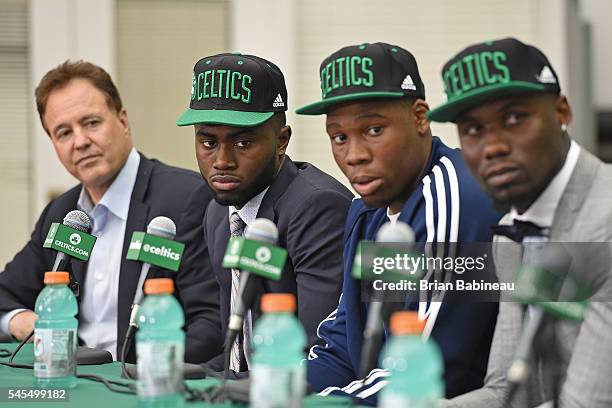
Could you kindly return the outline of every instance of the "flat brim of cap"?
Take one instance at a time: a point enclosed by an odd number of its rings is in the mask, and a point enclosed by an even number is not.
[[[189,108],[177,119],[176,124],[179,126],[185,126],[197,124],[209,124],[224,125],[240,127],[250,127],[259,125],[265,122],[273,116],[275,112],[253,112],[226,110],[199,110]]]
[[[406,94],[399,92],[361,92],[357,93],[335,96],[304,106],[296,110],[296,114],[309,115],[319,115],[327,113],[328,109],[334,105],[347,101],[357,100],[357,99],[380,98],[397,98],[406,96]]]
[[[503,84],[495,84],[479,88],[473,91],[455,98],[451,101],[447,102],[428,112],[427,116],[431,121],[438,122],[455,122],[456,118],[463,112],[469,109],[477,106],[485,102],[501,97],[514,95],[524,93],[529,93],[550,92],[550,90],[543,85],[536,84],[522,81],[513,81]]]

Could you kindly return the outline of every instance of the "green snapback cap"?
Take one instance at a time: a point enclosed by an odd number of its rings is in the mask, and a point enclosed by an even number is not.
[[[316,115],[325,114],[330,107],[342,102],[360,99],[375,98],[397,98],[408,96],[425,99],[425,87],[420,77],[417,64],[413,55],[403,48],[385,43],[378,43],[347,46],[333,53],[322,62],[320,68],[320,73],[322,100],[297,109],[296,113],[306,115]]]
[[[444,83],[446,102],[429,112],[428,116],[430,120],[438,122],[455,122],[457,117],[463,112],[491,100],[497,99],[501,97],[525,93],[560,93],[559,81],[556,73],[545,55],[538,49],[513,38],[506,38],[498,40],[484,42],[469,46],[447,61],[442,70],[442,78]]]
[[[242,127],[252,127],[263,123],[272,117],[275,112],[287,111],[287,92],[283,74],[276,65],[262,58],[251,55],[224,53],[203,58],[195,64],[193,73],[190,106],[176,121],[177,126],[184,126],[198,124],[215,124]]]

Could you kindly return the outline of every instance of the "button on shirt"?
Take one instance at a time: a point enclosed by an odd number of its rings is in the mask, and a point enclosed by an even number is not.
[[[131,197],[137,174],[141,156],[133,148],[126,163],[114,181],[99,202],[94,207],[83,187],[76,206],[89,215],[93,223],[92,235],[98,237],[88,263],[87,271],[85,275],[79,313],[79,336],[88,347],[100,348],[109,351],[116,360],[118,291],[122,250]]]

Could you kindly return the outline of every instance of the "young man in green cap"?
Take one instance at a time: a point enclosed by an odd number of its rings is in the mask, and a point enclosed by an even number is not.
[[[220,302],[223,331],[227,331],[229,317],[238,294],[240,271],[223,268],[222,261],[230,236],[243,234],[245,228],[257,218],[268,218],[278,226],[278,245],[287,249],[289,255],[279,281],[264,280],[261,292],[294,293],[297,299],[297,316],[306,329],[310,346],[317,341],[316,326],[337,305],[342,279],[342,230],[352,195],[340,182],[308,163],[292,161],[285,153],[292,133],[291,128],[284,123],[287,106],[287,92],[282,72],[273,62],[251,55],[219,54],[203,58],[195,63],[190,108],[176,121],[179,126],[194,125],[196,155],[201,174],[212,190],[214,199],[208,207],[204,225],[212,267],[221,288]],[[260,314],[259,305],[257,301],[245,318],[245,323],[230,351],[230,368],[236,372],[247,371],[249,367],[252,326]]]
[[[361,197],[352,202],[345,227],[343,292],[338,308],[319,325],[318,333],[326,345],[311,348],[308,359],[308,381],[313,389],[324,394],[342,394],[364,399],[366,403],[374,403],[378,392],[387,382],[388,371],[375,368],[365,373],[360,361],[364,339],[363,335],[369,303],[364,302],[364,286],[351,275],[358,243],[362,240],[374,240],[380,227],[387,222],[406,222],[414,231],[416,242],[435,244],[435,257],[448,255],[455,243],[486,242],[491,240],[490,226],[497,223],[499,216],[464,164],[457,149],[451,149],[432,135],[426,115],[429,109],[425,99],[425,91],[414,56],[404,49],[384,42],[343,47],[324,60],[320,68],[322,100],[299,109],[296,113],[309,115],[326,114],[326,129],[329,136],[335,161]],[[448,303],[442,291],[431,295],[430,301],[406,301],[405,308],[418,310],[421,320],[427,319],[423,339],[432,338],[440,346],[445,366],[445,393],[448,398],[482,386],[497,309],[497,303]],[[437,269],[437,273],[454,280],[454,271]],[[460,245],[456,256],[463,255]]]
[[[612,189],[612,167],[604,164],[573,141],[566,130],[572,116],[567,98],[560,93],[559,79],[545,55],[538,49],[512,38],[470,45],[448,61],[441,71],[448,101],[428,114],[433,121],[456,123],[464,157],[473,174],[497,204],[508,211],[500,222],[497,232],[508,237],[497,237],[494,246],[495,263],[500,277],[515,272],[508,267],[527,262],[528,242],[609,242],[612,238]],[[564,407],[612,407],[612,305],[609,297],[590,301],[581,323],[559,319],[545,331],[541,330],[543,312],[537,305],[525,307],[515,302],[501,302],[489,363],[486,383],[483,388],[443,403],[442,406],[463,407],[532,407],[554,398]],[[590,267],[583,262],[574,266],[579,269],[578,282],[589,280]],[[525,356],[524,349],[543,341],[547,342],[535,357]],[[603,283],[599,293],[609,290],[609,267],[600,272]],[[556,342],[549,342],[546,333],[556,333]]]

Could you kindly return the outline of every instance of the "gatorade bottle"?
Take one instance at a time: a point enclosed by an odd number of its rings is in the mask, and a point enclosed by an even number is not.
[[[73,388],[77,385],[76,370],[76,355],[78,322],[75,317],[78,311],[76,299],[72,291],[68,288],[69,276],[68,272],[46,272],[44,276],[44,282],[46,286],[40,293],[35,304],[35,311],[38,317],[35,323],[34,336],[34,386],[40,388]]]
[[[137,369],[138,376],[137,389],[140,407],[175,407],[184,405],[184,398],[182,392],[184,349],[185,335],[182,329],[184,322],[184,315],[180,305],[173,295],[174,288],[173,279],[162,278],[158,279],[149,279],[145,281],[144,290],[146,296],[140,308],[137,320],[139,328],[136,335]]]
[[[385,346],[381,358],[381,366],[390,371],[389,382],[383,389],[377,405],[382,408],[399,407],[424,408],[436,407],[439,399],[443,397],[443,361],[437,345],[432,341],[422,341],[421,334],[425,325],[425,321],[419,321],[417,312],[412,311],[401,311],[393,314],[390,321],[390,325],[393,336]]]
[[[305,331],[295,316],[296,304],[295,296],[291,294],[271,294],[262,295],[261,308],[264,313],[254,329],[253,338],[253,347],[254,351],[252,360],[250,398],[251,406],[255,408],[291,408],[300,407],[305,391],[305,367],[300,363],[304,358],[304,352],[307,342]]]

